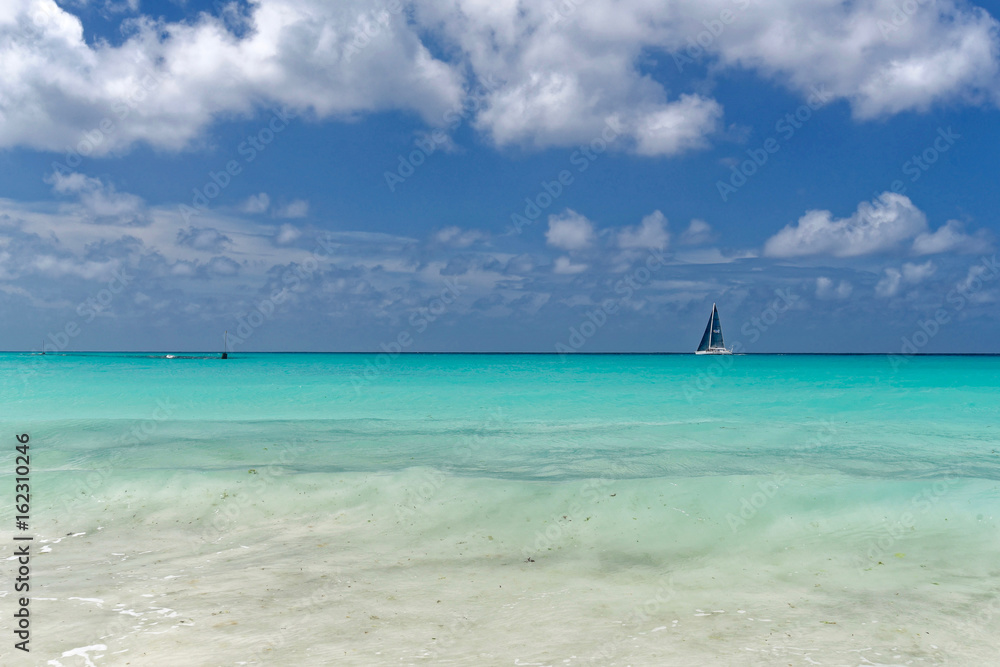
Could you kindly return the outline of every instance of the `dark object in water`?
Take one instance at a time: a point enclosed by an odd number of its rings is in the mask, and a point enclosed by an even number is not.
[[[222,360],[228,359],[227,340],[227,336],[228,332],[226,330],[224,333],[224,350],[221,356]]]

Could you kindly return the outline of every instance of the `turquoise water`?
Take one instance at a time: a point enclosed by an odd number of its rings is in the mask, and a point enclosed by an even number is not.
[[[39,555],[38,651],[61,664],[124,664],[141,652],[158,664],[438,664],[986,664],[1000,632],[1000,357],[911,357],[900,363],[884,356],[739,356],[373,355],[239,354],[226,361],[197,355],[125,354],[36,355],[0,353],[3,433],[30,433],[32,440],[32,531],[49,550]],[[14,517],[9,502],[0,513],[6,531]],[[12,486],[12,456],[0,484]],[[213,646],[214,658],[192,646]]]

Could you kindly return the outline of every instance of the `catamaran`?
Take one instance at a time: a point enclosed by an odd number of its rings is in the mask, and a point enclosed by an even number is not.
[[[732,350],[725,347],[718,311],[714,302],[711,315],[700,343],[695,353],[699,355],[707,354],[714,355],[728,355],[733,353]]]

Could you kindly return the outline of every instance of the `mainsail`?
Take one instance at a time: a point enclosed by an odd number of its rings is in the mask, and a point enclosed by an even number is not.
[[[698,352],[703,352],[711,350],[724,350],[725,346],[718,312],[715,304],[713,304],[712,312],[701,341],[697,349]]]

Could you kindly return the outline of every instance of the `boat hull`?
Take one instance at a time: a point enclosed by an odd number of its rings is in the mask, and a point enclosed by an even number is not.
[[[730,350],[726,349],[710,349],[712,350],[696,351],[695,354],[698,355],[731,355],[734,353]]]

